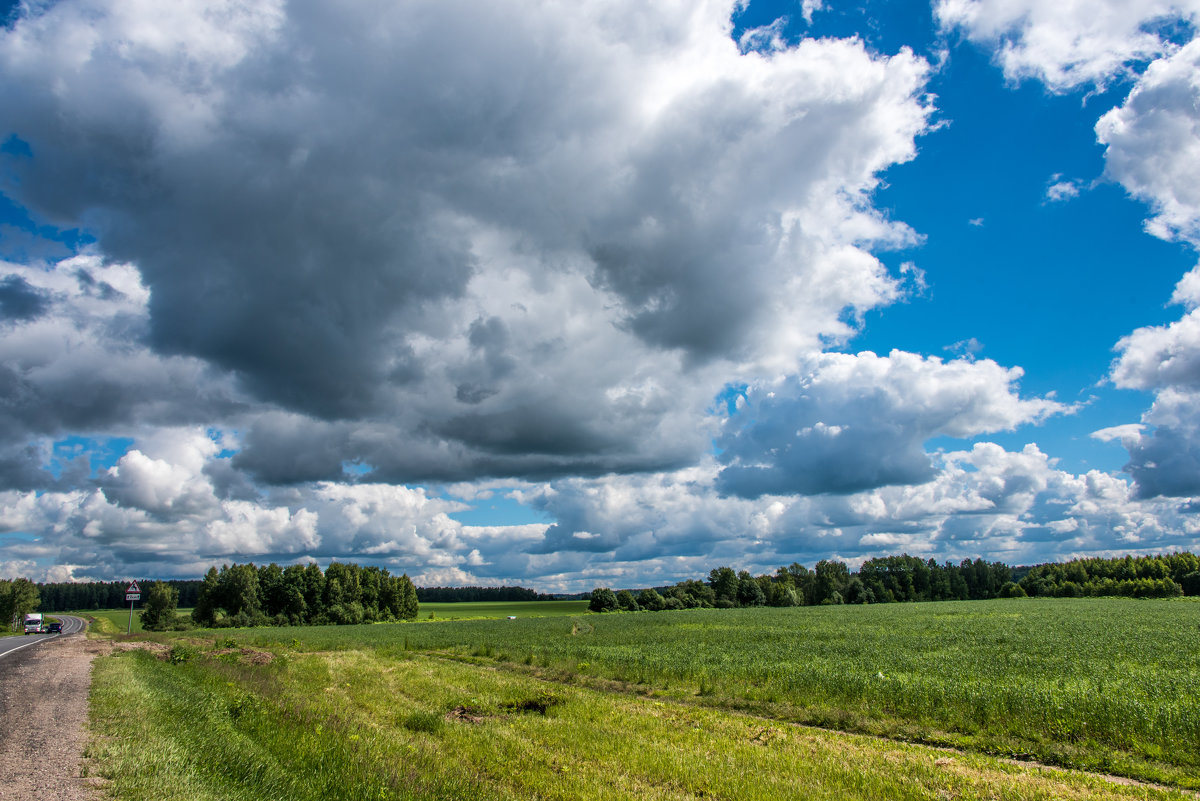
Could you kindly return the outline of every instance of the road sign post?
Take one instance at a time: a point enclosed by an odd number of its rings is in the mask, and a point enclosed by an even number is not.
[[[130,602],[130,610],[129,621],[127,630],[127,634],[131,634],[134,603],[140,599],[140,589],[136,581],[132,581],[126,591],[126,600]]]

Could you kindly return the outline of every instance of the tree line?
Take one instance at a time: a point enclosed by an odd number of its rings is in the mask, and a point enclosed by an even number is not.
[[[1031,568],[1019,581],[1020,586],[1028,595],[1061,597],[1108,596],[1143,597],[1200,596],[1200,558],[1188,551],[1168,555],[1112,558],[1084,558],[1065,563],[1042,564]]]
[[[683,609],[701,607],[777,606],[980,599],[1011,597],[1105,597],[1163,598],[1200,595],[1200,558],[1188,551],[1174,554],[1081,559],[1019,568],[980,559],[938,563],[905,554],[867,560],[856,572],[839,560],[820,560],[811,570],[797,562],[760,576],[725,566],[711,570],[706,580],[688,579],[673,585],[632,591],[597,587],[588,597],[592,611]],[[547,600],[556,597],[520,587],[415,588],[407,575],[393,576],[384,568],[334,562],[323,572],[318,565],[235,565],[210,568],[204,579],[140,582],[144,592],[143,627],[178,627],[177,607],[193,607],[191,623],[206,626],[337,624],[416,619],[420,601],[502,601]],[[26,613],[124,607],[127,582],[33,583],[26,578],[0,580],[0,623],[17,624]]]
[[[63,612],[75,610],[93,610],[118,608],[129,605],[124,596],[130,582],[122,581],[108,582],[42,583],[37,585],[41,601],[40,610],[44,612]],[[179,592],[179,605],[188,608],[195,606],[201,584],[200,580],[170,580],[163,582]],[[139,585],[144,591],[149,587],[149,580],[137,580]]]
[[[556,596],[538,593],[536,590],[515,586],[488,587],[468,586],[466,587],[440,587],[416,588],[418,601],[423,603],[446,602],[516,602],[553,600]]]
[[[726,566],[711,569],[706,581],[692,578],[667,587],[615,591],[604,586],[593,589],[588,608],[597,612],[764,606],[789,606],[955,600],[977,600],[1031,596],[1052,597],[1173,597],[1183,595],[1200,595],[1200,559],[1188,552],[1165,555],[1115,558],[1091,558],[1019,568],[980,559],[940,563],[905,554],[866,560],[856,572],[839,560],[821,560],[811,569],[795,562],[772,573],[755,576]]]
[[[415,587],[407,575],[392,576],[387,569],[333,561],[324,571],[314,563],[281,567],[274,563],[258,567],[251,563],[210,568],[201,583],[191,617],[193,624],[206,627],[227,626],[352,624],[415,619],[420,609]]]
[[[66,582],[38,584],[43,612],[110,609],[126,606],[125,595],[128,582],[117,581],[113,582]],[[496,601],[507,602],[553,600],[556,596],[539,593],[535,590],[516,586],[487,587],[470,586],[466,587],[416,587],[418,602],[467,602]],[[196,606],[202,583],[200,579],[182,580],[173,579],[162,582],[179,592],[179,607],[190,608]],[[139,586],[146,591],[152,582],[148,580],[138,580]]]
[[[139,583],[144,594],[140,616],[143,629],[153,631],[186,629],[192,627],[238,627],[276,625],[352,624],[416,619],[419,609],[416,589],[407,575],[393,576],[384,568],[335,562],[323,571],[317,564],[282,566],[273,563],[257,567],[253,563],[213,566],[201,581],[159,581]],[[76,595],[57,593],[55,603],[68,603],[81,597],[90,599],[88,605],[62,607],[66,609],[112,608],[123,605],[126,582],[78,584],[89,591]],[[192,609],[190,617],[181,619],[177,610],[186,597]],[[120,588],[119,596],[107,591],[114,585]]]

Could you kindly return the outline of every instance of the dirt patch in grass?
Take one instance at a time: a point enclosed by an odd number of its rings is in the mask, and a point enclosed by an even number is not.
[[[483,723],[486,717],[483,710],[473,707],[459,705],[446,714],[446,719],[453,721],[458,721],[476,724]]]
[[[166,660],[170,650],[169,646],[163,643],[150,641],[125,641],[121,642],[113,642],[112,649],[117,652],[122,652],[138,650],[143,650],[153,654],[158,658],[162,660]]]
[[[231,657],[240,663],[255,665],[263,665],[271,663],[275,658],[274,653],[248,648],[222,648],[209,652],[213,657]]]

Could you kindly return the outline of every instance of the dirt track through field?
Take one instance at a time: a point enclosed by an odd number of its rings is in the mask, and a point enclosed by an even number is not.
[[[76,634],[62,637],[0,657],[0,765],[4,766],[4,776],[0,784],[0,799],[4,801],[61,799],[65,801],[89,801],[101,797],[81,775],[81,763],[86,737],[86,724],[92,660],[108,647]]]

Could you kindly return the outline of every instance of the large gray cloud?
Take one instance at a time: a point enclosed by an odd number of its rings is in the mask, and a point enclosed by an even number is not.
[[[793,365],[800,353],[853,333],[845,314],[892,302],[901,290],[869,249],[913,241],[913,233],[872,209],[869,198],[882,169],[910,158],[930,111],[922,94],[927,65],[907,51],[886,58],[855,41],[805,41],[793,49],[741,54],[729,35],[732,3],[529,5],[358,2],[332,9],[319,3],[184,3],[146,11],[103,0],[30,7],[0,38],[0,129],[27,145],[4,157],[5,190],[47,221],[90,227],[105,255],[136,265],[150,294],[146,342],[161,354],[197,358],[234,376],[243,390],[278,413],[255,425],[243,462],[271,481],[333,478],[344,460],[379,466],[378,478],[540,475],[678,466],[708,449],[701,420],[712,396],[731,375]],[[297,462],[294,453],[315,440],[326,454]]]

